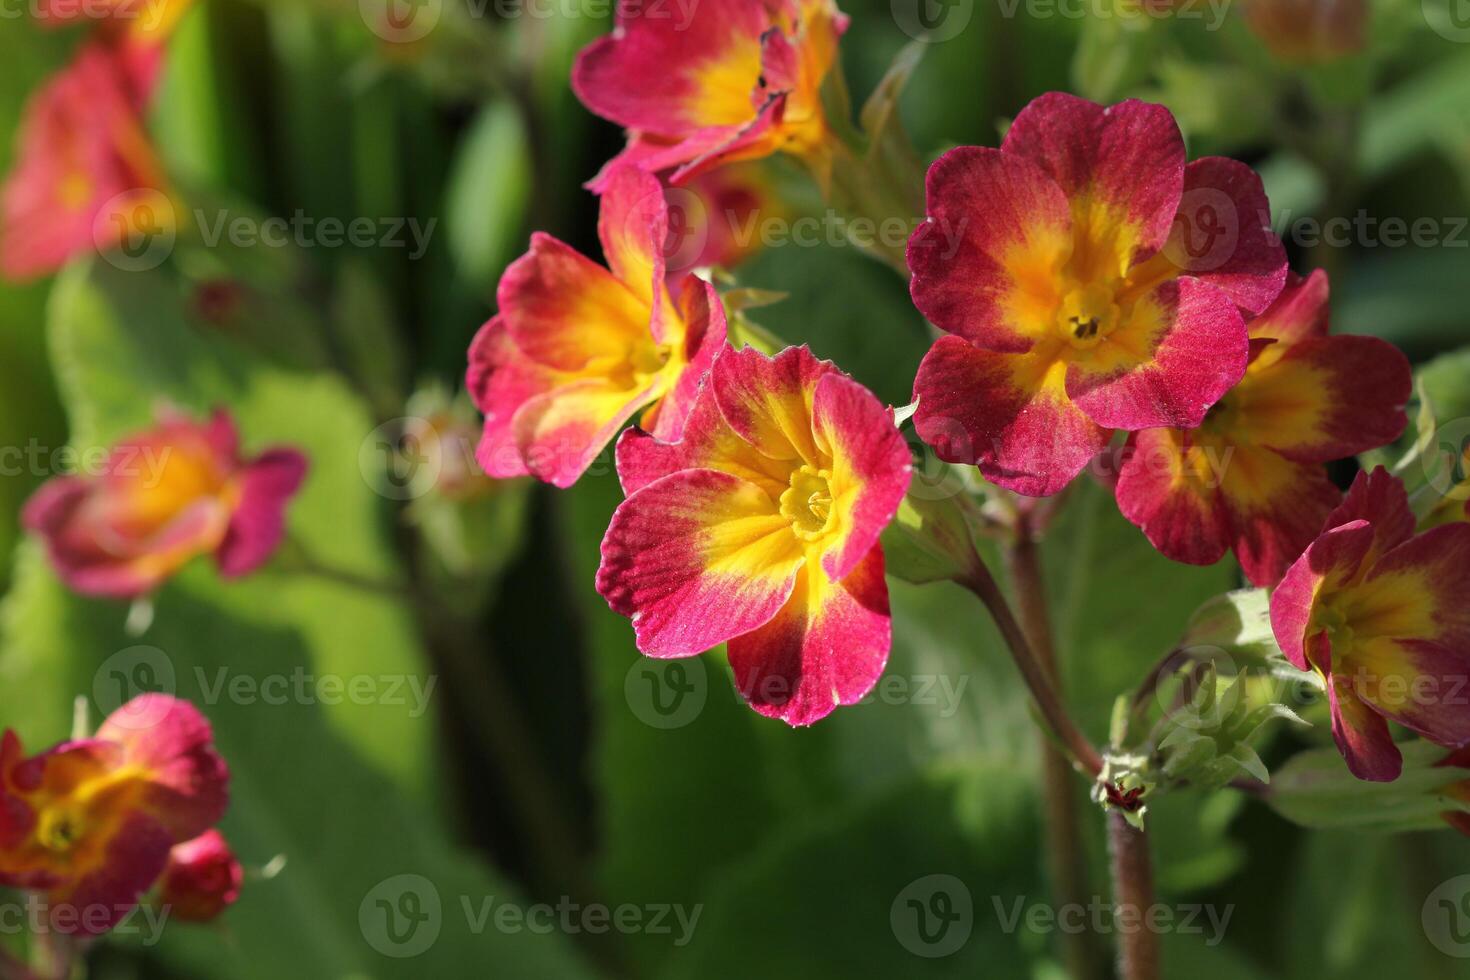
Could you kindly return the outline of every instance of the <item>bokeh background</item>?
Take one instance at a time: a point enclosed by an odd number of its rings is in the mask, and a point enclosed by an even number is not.
[[[373,0],[199,0],[173,37],[149,129],[191,215],[162,265],[143,270],[94,256],[38,283],[0,285],[0,446],[36,448],[0,478],[0,720],[37,745],[64,737],[79,693],[101,714],[142,688],[168,689],[201,705],[233,770],[233,804],[223,826],[248,866],[279,871],[255,876],[220,925],[111,937],[91,962],[94,978],[559,978],[1062,977],[1055,932],[1009,924],[1015,908],[1047,904],[1034,731],[1018,681],[981,609],[958,589],[893,586],[896,635],[888,679],[871,700],[800,732],[758,717],[737,701],[720,653],[669,667],[644,662],[592,586],[602,528],[621,495],[606,459],[570,491],[477,479],[466,467],[461,381],[470,337],[492,312],[496,279],[539,228],[596,257],[596,200],[579,186],[621,145],[620,133],[579,106],[566,81],[575,51],[611,26],[601,0],[423,1],[393,22]],[[1297,271],[1330,270],[1335,328],[1399,343],[1441,393],[1440,419],[1470,416],[1470,317],[1470,9],[1463,0],[1232,0],[1138,10],[1090,0],[850,0],[841,60],[858,104],[916,34],[929,39],[901,107],[915,144],[927,158],[957,143],[995,145],[1005,121],[1037,93],[1061,88],[1106,101],[1136,94],[1171,106],[1196,155],[1226,152],[1260,168]],[[1470,978],[1470,914],[1441,921],[1434,889],[1470,870],[1470,844],[1447,830],[1394,836],[1299,830],[1236,792],[1172,795],[1150,811],[1162,901],[1213,910],[1164,938],[1170,978]],[[17,529],[21,502],[66,462],[57,449],[100,446],[148,424],[159,403],[234,411],[247,448],[293,442],[311,455],[312,477],[290,511],[291,534],[312,557],[227,585],[201,560],[157,594],[152,627],[130,635],[127,606],[70,596]],[[1172,645],[1198,603],[1241,583],[1233,564],[1194,569],[1167,562],[1090,482],[1077,491],[1044,553],[1068,695],[1092,738],[1104,738],[1110,703]],[[824,241],[760,249],[731,273],[737,285],[790,294],[751,315],[780,336],[833,358],[890,403],[904,404],[929,335],[897,275],[850,247]],[[8,167],[25,98],[69,57],[82,31],[40,31],[17,0],[0,17],[0,166]],[[372,220],[376,242],[333,245],[317,224],[282,245],[203,240],[192,213],[218,219]],[[824,206],[800,170],[776,161],[752,177],[765,214],[822,217]],[[917,934],[910,898],[929,908],[937,888],[959,917],[939,947]],[[446,621],[354,578],[435,589],[457,613]],[[1323,724],[1267,748],[1272,763],[1325,738]],[[322,697],[321,678],[366,679],[361,699]],[[1100,818],[1087,842],[1098,896],[1106,895]]]

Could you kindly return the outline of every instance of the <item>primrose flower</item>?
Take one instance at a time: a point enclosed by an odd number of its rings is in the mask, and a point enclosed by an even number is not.
[[[1277,296],[1287,276],[1284,250],[1269,228],[1269,208],[1259,178],[1246,166],[1224,158],[1204,158],[1186,165],[1183,140],[1168,109],[1132,100],[1107,108],[1067,94],[1052,93],[1035,99],[1017,116],[1000,149],[960,147],[942,156],[927,172],[928,220],[915,231],[908,248],[913,302],[928,319],[947,332],[923,359],[915,383],[917,432],[948,462],[977,464],[986,479],[1023,494],[1040,497],[1060,491],[1109,441],[1112,430],[1199,426],[1209,408],[1245,374],[1249,343],[1242,313],[1261,313]]]
[[[1316,671],[1326,681],[1334,738],[1352,773],[1364,780],[1392,781],[1401,773],[1402,759],[1386,723],[1391,720],[1438,744],[1457,749],[1470,744],[1470,691],[1465,682],[1470,666],[1470,544],[1470,524],[1449,524],[1414,536],[1415,523],[1403,484],[1380,467],[1370,475],[1360,473],[1342,505],[1329,516],[1324,531],[1291,567],[1271,597],[1272,630],[1284,654],[1297,668]]]
[[[54,272],[73,256],[124,244],[137,232],[160,233],[171,231],[176,220],[162,169],[145,132],[141,115],[152,88],[156,58],[140,57],[125,47],[88,41],[74,60],[32,96],[20,125],[16,163],[0,191],[0,273],[11,280],[25,280]]]
[[[175,846],[170,853],[167,866],[159,883],[158,900],[175,919],[199,923],[212,921],[237,900],[243,881],[243,868],[219,830],[210,829],[194,839]]]
[[[1388,342],[1365,336],[1328,336],[1328,286],[1326,274],[1317,270],[1308,279],[1291,282],[1270,309],[1249,323],[1252,356],[1243,380],[1210,409],[1199,429],[1151,429],[1135,433],[1118,479],[1117,498],[1121,510],[1168,558],[1194,564],[1212,564],[1233,548],[1248,578],[1258,586],[1273,586],[1322,529],[1327,516],[1343,499],[1322,464],[1393,442],[1408,424],[1404,408],[1413,389],[1409,361]]]
[[[530,474],[559,488],[572,485],[638,410],[643,410],[640,424],[662,438],[677,439],[701,378],[725,340],[724,310],[709,284],[689,276],[677,285],[677,297],[665,280],[668,209],[657,179],[630,166],[616,169],[602,198],[599,233],[609,268],[599,266],[556,239],[539,232],[532,237],[531,250],[507,269],[498,288],[499,313],[482,328],[470,347],[467,389],[486,419],[476,458],[487,474],[500,479]]]
[[[45,893],[54,929],[66,933],[102,934],[115,926],[156,882],[169,862],[171,849],[202,834],[222,817],[228,802],[228,768],[214,749],[210,724],[191,704],[163,695],[149,694],[130,701],[106,720],[93,738],[65,742],[37,756],[26,758],[19,737],[8,729],[0,741],[0,885]]]
[[[61,578],[78,593],[132,599],[152,591],[193,557],[212,553],[223,575],[234,578],[254,570],[268,559],[284,536],[284,510],[304,478],[308,465],[301,453],[289,448],[271,448],[250,459],[241,456],[236,427],[227,413],[218,410],[204,423],[168,411],[156,427],[121,441],[109,450],[98,475],[62,476],[47,482],[27,503],[21,516],[24,526],[42,537],[49,559]]]
[[[820,177],[830,171],[832,136],[822,107],[821,86],[836,64],[838,40],[849,22],[830,0],[703,0],[677,12],[632,0],[620,0],[614,33],[590,43],[579,55],[572,73],[572,88],[590,111],[628,129],[628,147],[615,161],[629,161],[652,173],[671,171],[675,182],[723,162],[760,158],[780,151],[799,157]],[[600,192],[610,171],[606,169],[589,185]]]
[[[670,444],[638,430],[628,431],[617,447],[618,472],[628,498],[615,511],[604,539],[596,586],[614,611],[632,618],[638,649],[654,658],[691,657],[725,642],[738,689],[757,712],[797,726],[808,725],[868,694],[881,674],[890,649],[891,627],[880,535],[895,513],[910,481],[911,456],[888,411],[869,391],[802,346],[769,358],[753,349],[726,350],[715,362],[693,408],[682,441]]]

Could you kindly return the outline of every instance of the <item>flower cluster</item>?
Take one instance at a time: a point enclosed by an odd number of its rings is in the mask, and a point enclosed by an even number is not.
[[[945,333],[924,358],[914,383],[916,431],[946,462],[975,465],[991,484],[1024,496],[1056,495],[1113,444],[1121,455],[1114,488],[1120,509],[1165,556],[1210,565],[1233,549],[1248,579],[1277,591],[1279,613],[1303,605],[1298,632],[1277,624],[1294,662],[1334,684],[1334,726],[1347,751],[1367,715],[1395,717],[1455,747],[1462,741],[1452,719],[1387,709],[1379,695],[1342,686],[1354,665],[1393,673],[1443,675],[1449,662],[1424,653],[1426,643],[1456,648],[1431,610],[1403,636],[1373,618],[1335,633],[1321,609],[1344,608],[1302,585],[1322,546],[1362,506],[1363,488],[1345,501],[1323,465],[1393,442],[1406,426],[1411,373],[1404,355],[1377,338],[1329,335],[1327,276],[1291,277],[1260,179],[1245,164],[1213,156],[1187,162],[1183,137],[1167,109],[1135,100],[1108,107],[1057,92],[1034,100],[1017,116],[999,148],[961,147],[943,155],[927,173],[927,216],[908,242],[912,300]],[[602,196],[603,269],[542,234],[504,275],[497,314],[470,349],[469,387],[486,418],[478,459],[492,476],[533,475],[562,487],[576,480],[641,408],[641,423],[618,442],[616,465],[626,495],[605,535],[596,586],[612,607],[632,620],[638,649],[651,657],[690,657],[725,642],[738,687],[758,712],[805,725],[866,694],[882,669],[891,637],[879,535],[897,511],[909,478],[909,459],[891,417],[870,393],[801,347],[770,357],[728,346],[720,295],[665,256],[688,249],[671,224],[662,181],[720,183],[732,163],[785,150],[823,174],[834,132],[819,95],[845,21],[826,0],[703,3],[683,26],[623,4],[616,31],[581,53],[572,81],[584,104],[628,129],[628,147],[589,185]],[[1386,777],[1385,736],[1349,755],[1356,772]],[[1332,588],[1378,589],[1368,561],[1357,578],[1339,574]]]
[[[228,414],[218,410],[204,423],[167,410],[155,428],[120,441],[109,451],[99,474],[62,476],[49,481],[27,502],[21,518],[26,528],[42,537],[50,561],[67,584],[82,594],[131,599],[147,594],[197,555],[213,554],[223,576],[234,577],[252,572],[269,558],[284,536],[284,510],[306,475],[306,457],[292,448],[273,448],[248,459],[241,455],[236,427]]]
[[[8,729],[0,740],[0,884],[43,894],[51,928],[59,934],[95,936],[114,928],[155,885],[161,885],[160,902],[176,905],[183,918],[206,922],[235,900],[241,880],[238,865],[222,837],[212,829],[225,813],[228,801],[229,769],[214,748],[210,725],[191,704],[163,695],[144,695],[125,704],[105,721],[94,736],[65,742],[28,758],[17,735]]]

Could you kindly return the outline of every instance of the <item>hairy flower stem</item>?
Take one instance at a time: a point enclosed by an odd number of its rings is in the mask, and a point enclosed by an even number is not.
[[[1120,812],[1110,812],[1107,817],[1111,870],[1114,887],[1115,916],[1129,927],[1118,929],[1118,974],[1121,980],[1157,980],[1160,976],[1159,935],[1148,924],[1148,913],[1154,902],[1152,870],[1148,839],[1145,832],[1130,825]]]
[[[983,562],[977,561],[960,583],[984,603],[1000,631],[1042,717],[1051,731],[1070,753],[1074,765],[1090,779],[1095,778],[1102,770],[1102,757],[1071,719],[1057,695],[1048,675],[1033,652],[1027,638],[1004,595]]]
[[[1049,877],[1054,902],[1067,907],[1087,907],[1092,894],[1082,841],[1078,799],[1071,764],[1049,737],[1042,735],[1041,744]],[[1031,647],[1054,692],[1063,690],[1057,661],[1037,543],[1023,525],[1005,551],[1006,563],[1021,623]],[[1064,940],[1068,974],[1076,980],[1092,980],[1098,976],[1100,958],[1096,936],[1088,930],[1065,933]]]

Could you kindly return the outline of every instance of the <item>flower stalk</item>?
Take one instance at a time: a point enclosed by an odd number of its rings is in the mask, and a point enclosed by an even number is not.
[[[1066,906],[1085,906],[1090,895],[1086,857],[1081,844],[1079,808],[1070,763],[1051,739],[1043,735],[1041,743],[1044,800],[1047,813],[1046,830],[1051,890],[1057,902]],[[1061,692],[1062,688],[1037,544],[1024,520],[1004,553],[1023,628],[1038,661],[1054,692]],[[1094,935],[1084,930],[1067,934],[1065,952],[1069,975],[1080,980],[1089,980],[1097,976],[1098,957]]]
[[[1133,928],[1119,928],[1118,933],[1118,973],[1122,980],[1157,980],[1160,976],[1160,961],[1158,935],[1147,923],[1148,911],[1154,903],[1152,864],[1146,832],[1131,825],[1123,813],[1114,811],[1107,815],[1111,873],[1114,887],[1114,902],[1118,919],[1133,924]]]

